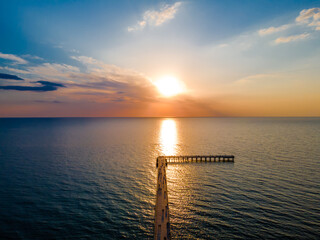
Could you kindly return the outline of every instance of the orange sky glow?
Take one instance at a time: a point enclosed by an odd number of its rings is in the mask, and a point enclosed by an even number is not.
[[[232,13],[217,14],[216,9],[224,10],[223,3],[210,2],[204,3],[196,1],[192,2],[177,1],[170,4],[164,2],[137,5],[136,8],[128,8],[124,18],[120,5],[113,3],[107,8],[101,9],[93,3],[88,4],[95,9],[95,14],[91,14],[91,20],[81,18],[83,9],[79,5],[70,3],[74,12],[70,15],[68,6],[60,4],[54,10],[48,5],[28,7],[32,3],[25,2],[25,8],[21,7],[23,14],[13,11],[3,12],[8,19],[3,27],[20,33],[20,38],[13,38],[9,33],[0,38],[0,117],[247,117],[320,116],[320,27],[320,7],[308,3],[293,5],[284,11],[281,2],[274,2],[280,6],[273,9],[261,8],[259,4],[253,2],[248,5],[233,2],[239,6],[231,9]],[[112,21],[106,21],[107,12],[112,15]],[[259,14],[251,15],[252,9],[259,10]],[[14,28],[23,24],[23,30]],[[59,18],[51,12],[58,11]]]

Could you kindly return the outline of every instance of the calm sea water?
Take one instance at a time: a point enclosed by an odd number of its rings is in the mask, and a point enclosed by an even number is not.
[[[320,118],[205,118],[151,119],[99,118],[101,119],[0,119],[0,239],[153,239],[153,209],[155,201],[156,171],[155,160],[158,155],[169,154],[235,154],[235,163],[213,163],[175,164],[169,165],[167,171],[172,232],[172,238],[178,239],[320,239]]]

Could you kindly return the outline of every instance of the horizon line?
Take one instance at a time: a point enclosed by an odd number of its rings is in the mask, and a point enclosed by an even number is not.
[[[320,116],[166,116],[148,117],[140,116],[135,117],[125,116],[115,116],[101,117],[97,116],[95,117],[86,116],[80,117],[81,116],[76,117],[68,116],[63,117],[61,116],[56,117],[44,116],[34,116],[32,117],[0,117],[0,119],[19,119],[28,118],[32,119],[41,118],[45,119],[54,118],[320,118]]]

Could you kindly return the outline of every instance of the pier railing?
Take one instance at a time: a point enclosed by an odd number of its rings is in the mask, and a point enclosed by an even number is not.
[[[157,157],[157,167],[159,159],[164,160],[166,164],[169,163],[179,163],[198,162],[234,162],[234,155],[179,155],[176,155],[172,156],[161,156]]]

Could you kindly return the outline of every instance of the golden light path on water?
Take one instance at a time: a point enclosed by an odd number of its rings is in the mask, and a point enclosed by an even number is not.
[[[160,136],[160,146],[161,154],[164,155],[175,155],[177,152],[177,141],[178,143],[177,134],[176,124],[175,120],[171,119],[166,119],[161,122]]]
[[[188,174],[190,175],[190,167],[184,166],[181,164],[169,164],[167,170],[167,177],[168,191],[169,197],[168,195],[170,210],[170,221],[171,225],[176,226],[182,222],[186,223],[189,222],[190,214],[187,210],[185,206],[189,206],[192,199],[193,194],[188,185],[189,181]],[[180,155],[179,142],[179,136],[177,126],[177,121],[173,119],[166,119],[161,122],[159,142],[160,146],[160,155]],[[176,232],[170,232],[174,236],[178,236]]]

